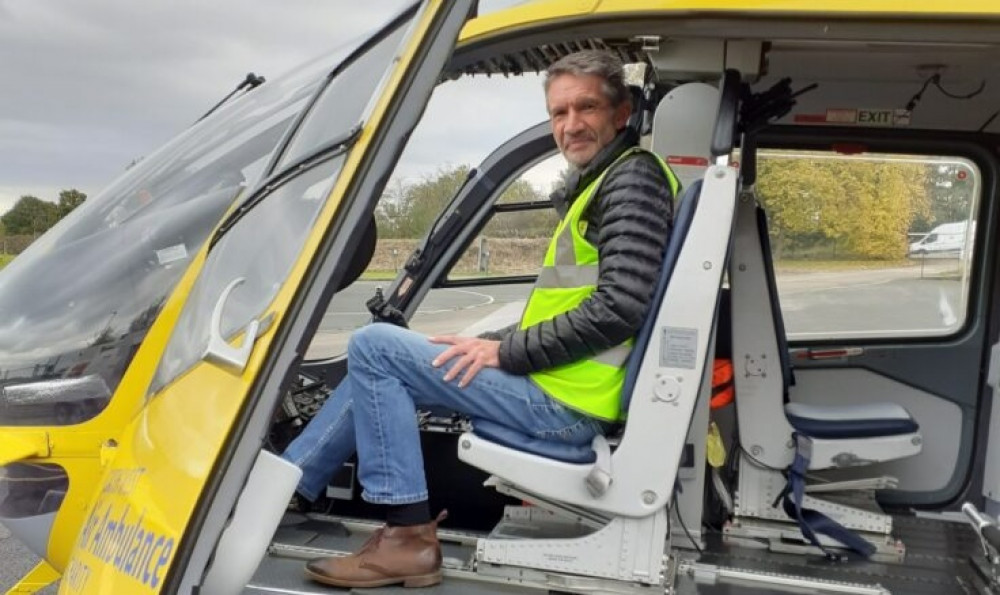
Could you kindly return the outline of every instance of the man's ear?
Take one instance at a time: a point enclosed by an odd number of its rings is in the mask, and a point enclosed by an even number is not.
[[[613,119],[614,126],[616,130],[620,130],[625,127],[631,114],[631,102],[627,100],[622,102],[614,108]]]

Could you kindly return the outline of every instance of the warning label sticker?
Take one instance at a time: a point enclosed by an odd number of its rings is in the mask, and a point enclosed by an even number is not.
[[[694,328],[674,327],[663,327],[661,338],[660,366],[688,369],[695,369],[697,363],[698,349],[698,329]]]
[[[911,112],[905,109],[869,109],[847,108],[826,109],[825,113],[797,114],[793,115],[793,122],[800,124],[822,124],[870,127],[898,127],[909,126],[911,121]]]

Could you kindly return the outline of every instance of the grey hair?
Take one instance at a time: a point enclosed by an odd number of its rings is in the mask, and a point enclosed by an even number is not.
[[[552,80],[561,75],[567,74],[576,76],[587,75],[595,75],[603,79],[603,91],[612,106],[617,106],[631,98],[631,94],[625,84],[623,66],[622,62],[614,55],[606,51],[596,50],[583,50],[565,56],[548,67],[543,86],[547,94]]]

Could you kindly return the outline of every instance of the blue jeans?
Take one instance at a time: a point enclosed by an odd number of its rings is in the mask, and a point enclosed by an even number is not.
[[[541,439],[564,441],[573,445],[588,444],[602,428],[600,422],[568,408],[546,395],[525,376],[512,375],[496,368],[483,368],[468,386],[459,389],[457,379],[447,383],[442,380],[451,362],[436,369],[430,362],[448,347],[434,344],[421,334],[389,324],[370,324],[353,333],[348,346],[348,373],[306,428],[288,447],[282,457],[304,470],[297,492],[311,501],[320,496],[331,477],[356,450],[359,461],[359,479],[363,489],[362,497],[368,502],[393,505],[419,502],[428,498],[416,413],[417,408],[441,407],[476,418],[484,418]]]

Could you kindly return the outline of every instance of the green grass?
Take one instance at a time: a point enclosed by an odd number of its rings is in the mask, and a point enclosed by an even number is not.
[[[370,281],[389,280],[393,280],[398,275],[398,271],[388,270],[366,270],[361,276],[362,280]]]
[[[874,260],[834,260],[784,259],[775,261],[775,270],[785,272],[845,271],[854,270],[876,270],[906,267],[919,266],[919,261],[906,259],[882,261]]]
[[[9,262],[13,260],[15,256],[13,255],[0,254],[0,268],[5,267]]]

